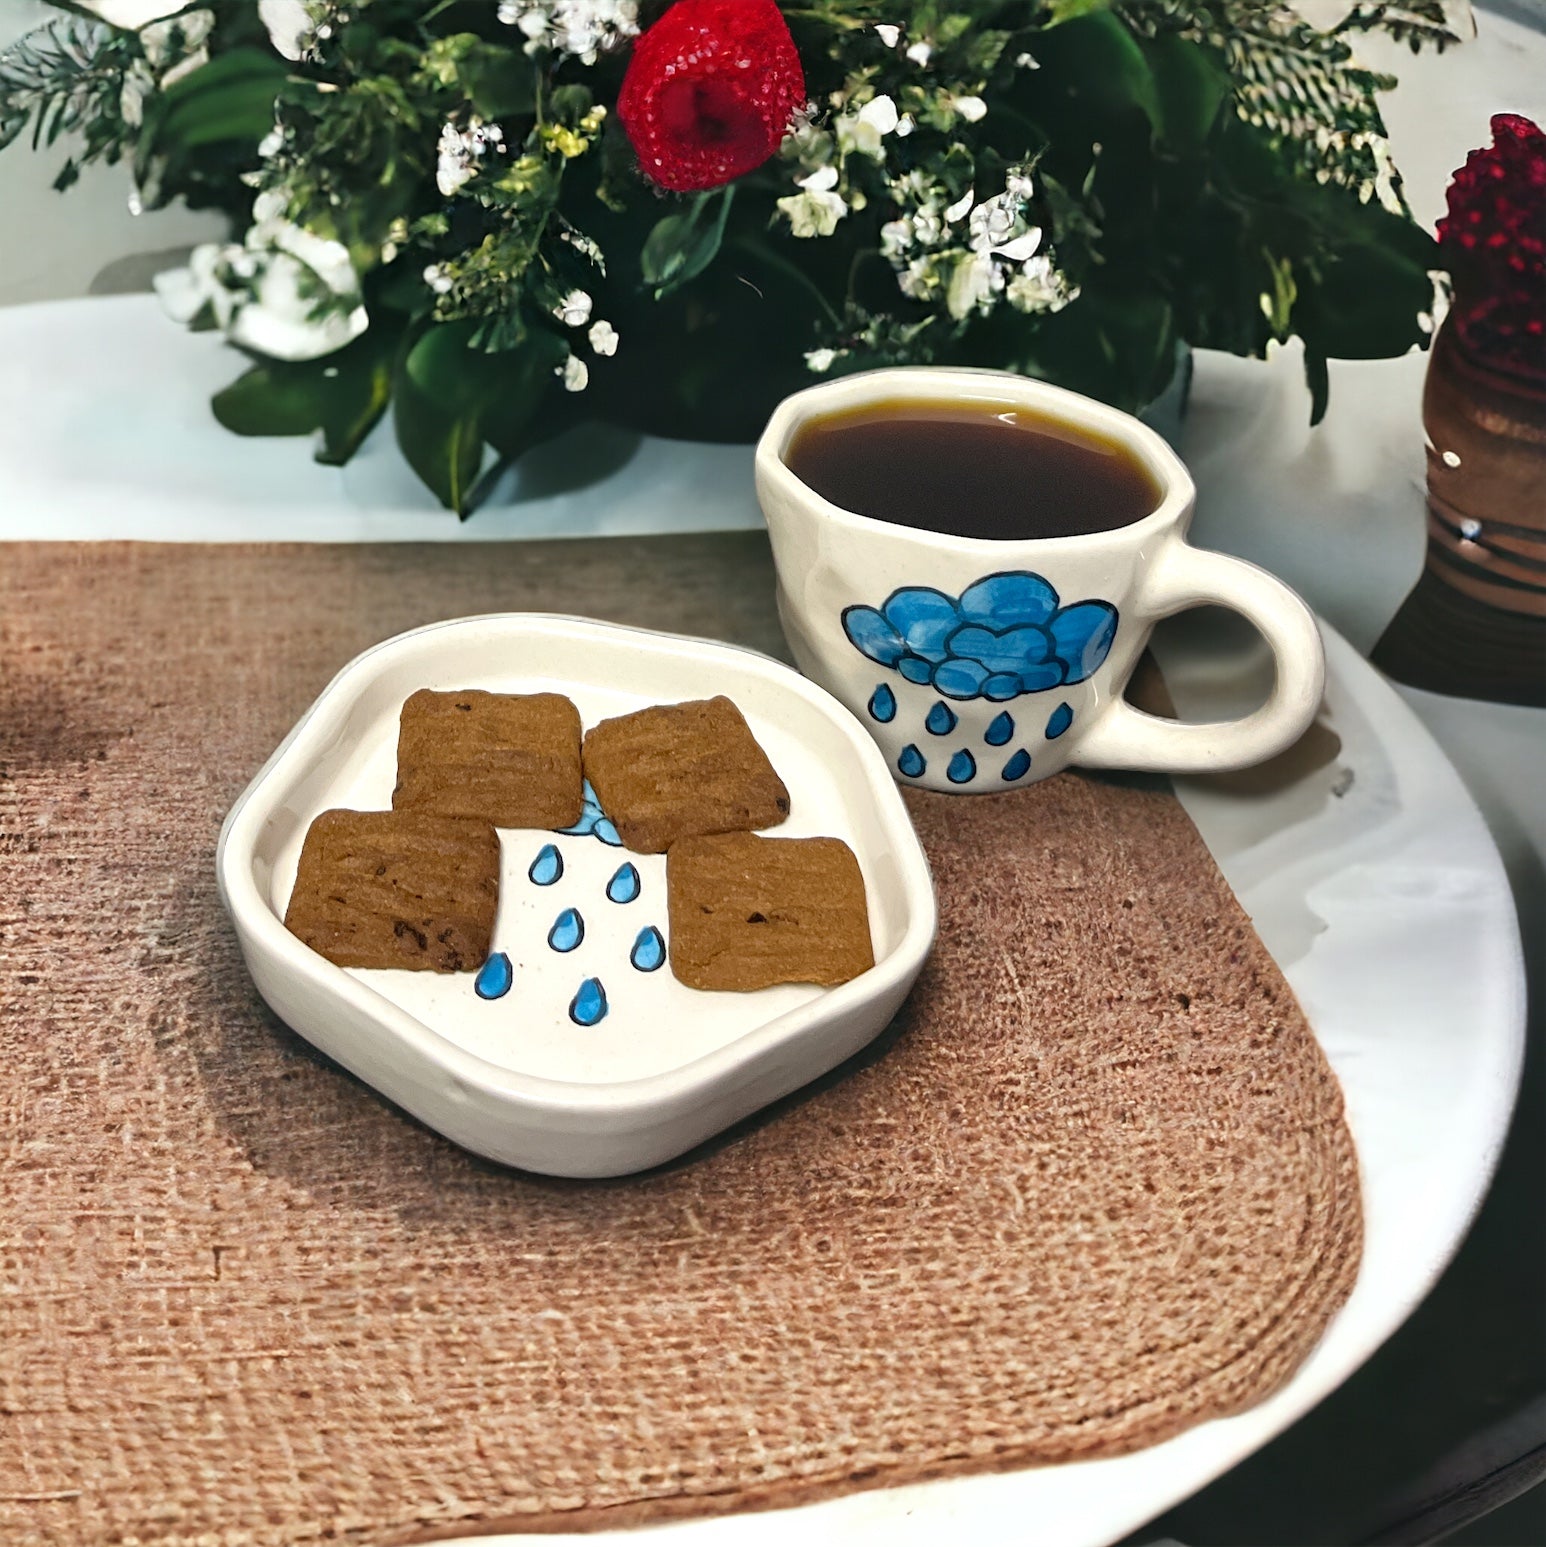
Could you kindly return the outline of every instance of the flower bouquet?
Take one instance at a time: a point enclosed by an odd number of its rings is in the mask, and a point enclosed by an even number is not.
[[[239,434],[316,434],[322,461],[346,462],[388,408],[405,457],[443,503],[465,515],[477,504],[492,467],[585,417],[700,439],[752,439],[776,399],[815,378],[893,363],[965,363],[1023,371],[1136,410],[1161,392],[1184,345],[1261,356],[1275,339],[1302,338],[1317,418],[1326,408],[1328,358],[1392,356],[1425,341],[1438,251],[1409,217],[1386,145],[1376,96],[1394,83],[1354,61],[1354,37],[1378,29],[1418,46],[1451,42],[1441,0],[1360,0],[1335,27],[1316,27],[1276,0],[416,0],[273,0],[205,7],[171,0],[78,0],[0,57],[0,142],[67,138],[61,188],[91,159],[130,163],[137,208],[179,199],[229,213],[236,240],[201,248],[157,285],[174,317],[223,330],[251,364],[213,403],[221,423]]]

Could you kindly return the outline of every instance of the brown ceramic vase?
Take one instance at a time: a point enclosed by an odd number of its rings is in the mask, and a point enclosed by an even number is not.
[[[1371,654],[1374,663],[1399,682],[1452,695],[1546,707],[1546,382],[1496,371],[1473,357],[1446,323],[1439,331],[1430,356],[1422,406],[1427,441],[1428,540],[1425,572]]]

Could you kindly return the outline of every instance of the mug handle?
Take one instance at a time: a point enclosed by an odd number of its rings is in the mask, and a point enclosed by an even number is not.
[[[1086,767],[1179,773],[1225,772],[1259,763],[1287,748],[1309,728],[1320,706],[1325,680],[1324,650],[1318,626],[1307,604],[1283,582],[1247,561],[1196,547],[1178,539],[1152,568],[1137,597],[1136,608],[1144,624],[1202,605],[1220,605],[1240,614],[1258,630],[1274,654],[1275,687],[1262,707],[1236,721],[1187,724],[1148,715],[1119,696],[1086,730],[1071,760]]]

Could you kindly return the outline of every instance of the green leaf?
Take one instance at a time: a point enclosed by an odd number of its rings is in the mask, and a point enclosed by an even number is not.
[[[667,216],[653,227],[641,250],[641,271],[645,284],[653,289],[657,301],[699,275],[710,265],[719,252],[735,191],[733,183],[720,190],[695,194],[688,211]]]
[[[471,319],[429,326],[400,357],[393,389],[394,422],[399,445],[412,468],[443,504],[465,518],[475,507],[486,443],[508,458],[525,449],[539,411],[554,384],[554,369],[565,357],[567,346],[554,334],[541,330],[529,332],[520,348],[491,354],[469,346],[479,324]]]
[[[288,72],[282,61],[259,49],[241,46],[219,56],[174,83],[159,96],[154,122],[146,121],[157,151],[188,150],[225,141],[258,141],[273,128],[275,100]]]
[[[1100,7],[1072,23],[1059,40],[1073,51],[1072,57],[1078,62],[1080,95],[1100,112],[1116,114],[1134,107],[1140,108],[1157,128],[1163,118],[1156,82],[1148,61],[1135,36],[1119,18]]]
[[[1049,0],[1043,26],[1048,29],[1094,13],[1108,11],[1115,0]]]
[[[529,115],[535,110],[537,74],[534,64],[521,53],[487,44],[479,44],[460,62],[459,75],[475,109],[487,119]]]
[[[1202,148],[1234,86],[1228,72],[1212,52],[1171,32],[1144,41],[1140,43],[1155,84],[1155,95],[1159,116],[1155,123],[1157,136],[1174,148],[1194,154]]]
[[[346,464],[380,418],[390,398],[397,330],[378,324],[344,350],[317,360],[294,363],[262,360],[214,397],[211,405],[217,421],[230,432],[246,436],[293,436],[322,432],[316,460],[328,465]]]

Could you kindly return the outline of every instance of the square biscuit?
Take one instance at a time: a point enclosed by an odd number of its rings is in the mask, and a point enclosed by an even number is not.
[[[336,809],[323,812],[312,822],[304,841],[295,884],[285,915],[285,926],[311,948],[338,966],[427,970],[446,973],[478,969],[488,956],[498,900],[500,845],[494,827],[488,822],[413,812],[360,812]]]
[[[574,825],[582,814],[580,714],[573,703],[561,694],[506,695],[479,690],[441,692],[425,689],[412,694],[402,707],[398,746],[398,774],[392,807],[488,821],[499,827],[553,829]]]
[[[674,976],[689,987],[711,990],[754,990],[781,983],[812,983],[828,986],[847,981],[874,966],[864,881],[849,845],[835,838],[776,839],[741,832],[684,838],[672,845],[667,856],[669,959]]]
[[[685,836],[764,828],[782,823],[790,809],[788,791],[734,703],[723,695],[711,699],[656,706],[602,722],[586,733],[583,749],[584,772],[625,845],[636,852],[660,853]]]

